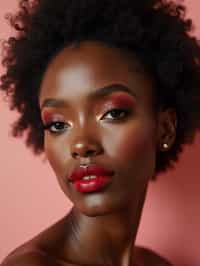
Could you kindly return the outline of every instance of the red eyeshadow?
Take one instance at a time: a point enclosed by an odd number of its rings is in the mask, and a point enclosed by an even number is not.
[[[63,120],[63,115],[59,114],[53,114],[47,111],[43,111],[45,112],[42,112],[42,117],[43,121],[48,122],[52,121],[52,120],[56,121],[54,120]]]
[[[130,108],[134,106],[135,104],[135,100],[131,97],[124,95],[114,95],[110,97],[112,98],[111,99],[113,103],[114,104],[118,106],[125,107],[130,107]]]

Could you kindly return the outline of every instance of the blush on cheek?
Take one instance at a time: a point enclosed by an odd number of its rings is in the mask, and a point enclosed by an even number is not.
[[[135,136],[131,136],[125,139],[124,140],[122,144],[123,147],[119,150],[120,158],[118,158],[121,165],[127,165],[127,168],[129,172],[135,173],[135,176],[137,176],[138,180],[149,180],[149,178],[153,176],[155,170],[156,158],[156,154],[153,143],[151,137],[144,133],[142,136],[142,134]]]
[[[59,174],[59,168],[60,170],[59,161],[60,161],[59,158],[59,154],[56,154],[58,153],[47,146],[46,147],[45,152],[49,163],[51,166],[53,170],[56,175]]]
[[[141,135],[139,136],[133,136],[133,135],[124,139],[122,145],[124,146],[120,150],[121,155],[123,153],[124,158],[132,156],[134,158],[132,159],[137,158],[142,151],[146,145],[145,146],[146,141],[144,140]],[[143,142],[145,141],[145,143]]]
[[[66,169],[66,158],[67,158],[66,154],[67,148],[65,151],[65,148],[63,144],[63,142],[60,142],[52,141],[52,138],[48,136],[46,136],[45,141],[45,153],[49,163],[54,172],[56,176],[63,176],[64,173]]]
[[[152,133],[147,129],[139,130],[139,128],[135,129],[134,128],[130,128],[126,130],[126,134],[120,135],[123,133],[116,134],[112,142],[113,146],[115,141],[116,141],[115,150],[115,154],[120,154],[120,157],[125,161],[129,161],[134,160],[136,161],[148,157],[148,153],[154,152],[153,151],[153,138],[151,137]]]

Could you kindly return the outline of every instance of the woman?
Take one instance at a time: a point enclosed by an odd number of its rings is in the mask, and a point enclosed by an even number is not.
[[[1,87],[11,98],[11,108],[19,110],[20,116],[13,129],[13,136],[19,136],[27,130],[27,146],[32,147],[36,155],[44,151],[56,175],[61,188],[67,197],[74,203],[69,213],[59,221],[13,251],[2,261],[2,266],[29,265],[67,265],[164,266],[173,264],[153,251],[135,245],[135,240],[148,185],[157,175],[173,167],[184,145],[193,141],[195,134],[200,127],[200,49],[198,41],[189,34],[192,28],[192,21],[185,18],[185,7],[172,2],[157,0],[141,1],[121,0],[117,1],[109,0],[62,0],[58,1],[48,0],[29,1],[21,0],[18,13],[10,17],[11,24],[18,32],[17,36],[9,39],[5,47],[3,63],[7,71],[1,78]]]

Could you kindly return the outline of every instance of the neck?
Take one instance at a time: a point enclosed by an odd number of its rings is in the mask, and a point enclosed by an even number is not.
[[[146,190],[143,196],[138,203],[136,208],[132,209],[130,205],[117,212],[101,216],[89,217],[79,212],[74,206],[67,217],[67,230],[68,232],[64,252],[67,260],[77,264],[98,265],[132,266],[136,266],[136,263],[133,255],[134,251],[135,240],[146,194]]]

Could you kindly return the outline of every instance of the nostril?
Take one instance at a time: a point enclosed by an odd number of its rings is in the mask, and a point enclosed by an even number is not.
[[[73,152],[72,155],[73,158],[76,158],[77,157],[77,153]]]
[[[86,154],[83,154],[75,152],[72,153],[72,157],[75,158],[79,156],[90,156],[96,153],[95,152],[94,150],[88,150],[84,153]]]
[[[92,150],[88,150],[86,153],[86,155],[91,155],[95,153],[96,152]]]
[[[99,154],[103,151],[103,149],[99,142],[97,144],[96,140],[95,142],[90,142],[79,143],[81,142],[76,143],[71,146],[71,155],[73,158],[82,157],[86,157],[95,156]]]

